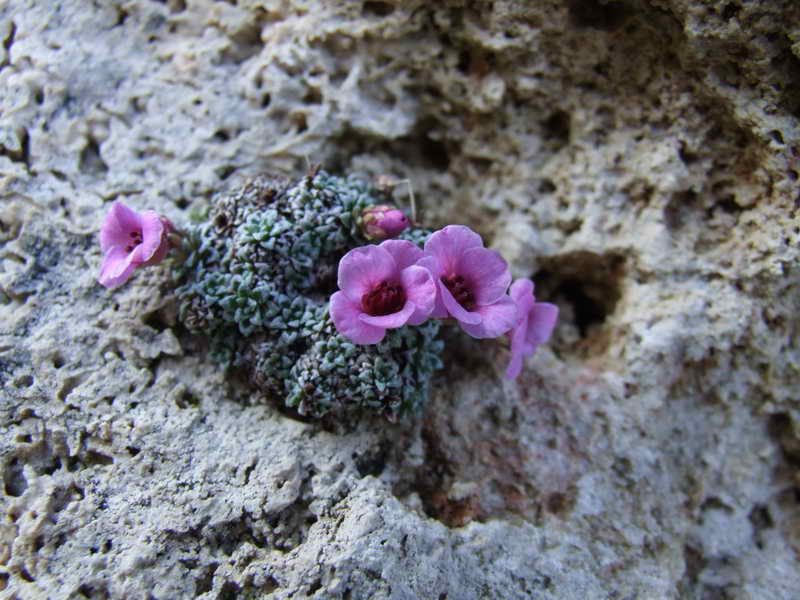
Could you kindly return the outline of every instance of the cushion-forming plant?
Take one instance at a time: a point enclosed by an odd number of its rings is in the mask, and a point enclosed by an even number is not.
[[[442,342],[437,339],[440,322],[431,320],[418,326],[387,329],[379,344],[360,345],[340,335],[329,315],[329,300],[336,289],[338,261],[350,250],[374,241],[374,220],[366,224],[362,220],[379,201],[371,187],[359,180],[318,172],[293,183],[281,178],[260,177],[217,199],[204,222],[184,232],[183,260],[176,263],[181,320],[190,331],[209,337],[213,356],[227,367],[244,369],[260,392],[305,416],[320,417],[329,413],[354,414],[366,409],[378,412],[393,421],[418,411],[426,399],[431,376],[441,365]],[[428,232],[418,230],[400,235],[420,246],[428,236]]]

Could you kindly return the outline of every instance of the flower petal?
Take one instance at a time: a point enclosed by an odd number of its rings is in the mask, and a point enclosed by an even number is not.
[[[558,317],[559,311],[557,306],[549,303],[535,303],[528,317],[528,321],[525,336],[525,341],[530,344],[539,345],[547,341],[552,333]]]
[[[141,216],[142,234],[141,253],[141,257],[148,266],[161,261],[156,254],[160,254],[162,259],[168,249],[167,231],[161,218],[154,210],[147,210]]]
[[[388,251],[380,246],[369,245],[350,250],[340,261],[338,271],[338,285],[340,289],[351,300],[359,305],[364,294],[370,291],[377,285],[383,281],[390,281],[398,279],[398,270],[394,259]]]
[[[118,246],[126,247],[132,243],[131,233],[142,233],[141,215],[121,202],[118,201],[113,203],[101,226],[100,237],[101,249],[106,254],[112,247]]]
[[[330,314],[333,322],[338,332],[345,337],[358,344],[374,344],[379,342],[385,337],[385,329],[362,322],[359,318],[362,313],[359,300],[358,304],[350,300],[343,292],[339,291],[331,296],[330,307]]]
[[[140,264],[135,253],[128,253],[122,246],[114,246],[105,254],[98,279],[99,283],[108,289],[112,289],[118,287],[128,281],[136,267]]]
[[[482,318],[481,323],[474,325],[468,323],[460,322],[461,326],[470,336],[481,339],[497,337],[509,331],[518,321],[518,314],[516,303],[508,296],[504,296],[494,304],[477,307],[473,314],[479,314]]]
[[[493,304],[506,293],[512,278],[507,263],[499,253],[485,248],[469,248],[460,256],[455,267],[457,273],[467,281],[478,305],[486,305]]]
[[[404,326],[415,311],[415,305],[407,300],[403,307],[400,311],[386,315],[380,316],[371,316],[365,313],[359,314],[359,320],[368,325],[384,329],[393,328],[398,328]]]
[[[511,359],[506,371],[505,376],[508,379],[516,379],[520,373],[522,369],[523,363],[523,356],[520,354],[512,354]]]
[[[406,240],[388,240],[381,243],[379,247],[388,251],[394,259],[398,270],[402,270],[417,263],[424,255],[423,251],[415,244]]]
[[[416,265],[427,269],[431,274],[436,286],[436,296],[434,308],[429,316],[432,318],[447,318],[449,314],[443,302],[441,290],[444,287],[440,280],[441,273],[439,264],[435,256],[427,255],[420,259]]]
[[[522,299],[529,296],[533,297],[534,293],[534,284],[530,279],[524,278],[514,280],[509,290],[509,295],[519,304]]]
[[[424,248],[426,252],[436,257],[440,265],[442,275],[450,275],[454,273],[455,264],[462,252],[472,247],[483,247],[483,242],[479,235],[467,227],[458,225],[449,225],[431,235],[426,242]]]
[[[476,325],[481,324],[482,317],[478,312],[470,312],[464,309],[455,299],[449,290],[440,281],[439,286],[439,293],[445,308],[449,314],[463,324]]]
[[[422,266],[415,265],[404,269],[401,273],[401,280],[407,300],[415,305],[415,311],[408,320],[408,324],[419,325],[429,317],[435,306],[438,295],[437,285],[430,271]]]

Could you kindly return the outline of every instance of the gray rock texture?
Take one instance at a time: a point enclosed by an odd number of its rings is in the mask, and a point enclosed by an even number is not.
[[[5,0],[0,12],[0,589],[14,599],[316,598],[321,599],[795,599],[800,597],[800,344],[798,340],[800,207],[800,5],[794,0],[435,0],[107,0]],[[227,378],[177,323],[167,268],[149,268],[113,294],[95,283],[101,257],[96,232],[112,200],[161,211],[179,224],[229,186],[264,171],[301,175],[309,159],[332,172],[411,179],[427,227],[459,222],[477,229],[508,258],[516,275],[535,277],[539,299],[559,303],[563,314],[552,343],[541,349],[515,383],[501,379],[508,356],[502,345],[448,334],[447,364],[425,415],[405,427],[370,421],[348,434],[334,434],[251,401],[247,387]]]

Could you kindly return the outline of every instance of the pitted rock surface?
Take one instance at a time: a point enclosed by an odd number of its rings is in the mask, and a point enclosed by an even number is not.
[[[175,0],[81,1],[11,0],[0,5],[0,587],[9,598],[541,599],[800,598],[800,468],[799,342],[800,6],[793,0],[463,1]],[[145,269],[114,293],[98,286],[100,221],[113,200],[157,210],[180,225],[218,193],[262,172],[301,176],[311,161],[331,172],[411,180],[425,227],[461,223],[474,228],[508,259],[515,276],[533,276],[539,300],[558,303],[562,315],[551,344],[541,348],[515,383],[501,379],[509,354],[502,344],[447,334],[446,364],[425,415],[404,427],[373,420],[344,435],[293,420],[271,406],[253,402],[246,385],[226,377],[199,341],[177,325],[168,268]],[[408,187],[397,185],[394,198],[406,207]]]

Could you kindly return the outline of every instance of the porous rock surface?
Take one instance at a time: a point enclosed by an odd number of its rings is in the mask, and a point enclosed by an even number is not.
[[[127,0],[11,0],[0,4],[0,582],[6,598],[288,598],[795,599],[800,597],[800,416],[798,398],[798,174],[800,170],[800,7],[795,0],[436,0]],[[516,276],[534,276],[539,299],[558,303],[563,314],[553,340],[536,355],[516,383],[501,379],[508,356],[501,344],[448,334],[444,369],[425,415],[404,427],[373,420],[348,433],[332,433],[251,401],[246,386],[227,379],[197,341],[177,325],[168,269],[148,269],[115,293],[98,286],[98,225],[113,199],[159,210],[179,224],[221,190],[264,171],[302,175],[308,159],[333,172],[411,179],[427,227],[456,222],[472,226],[507,257]]]

